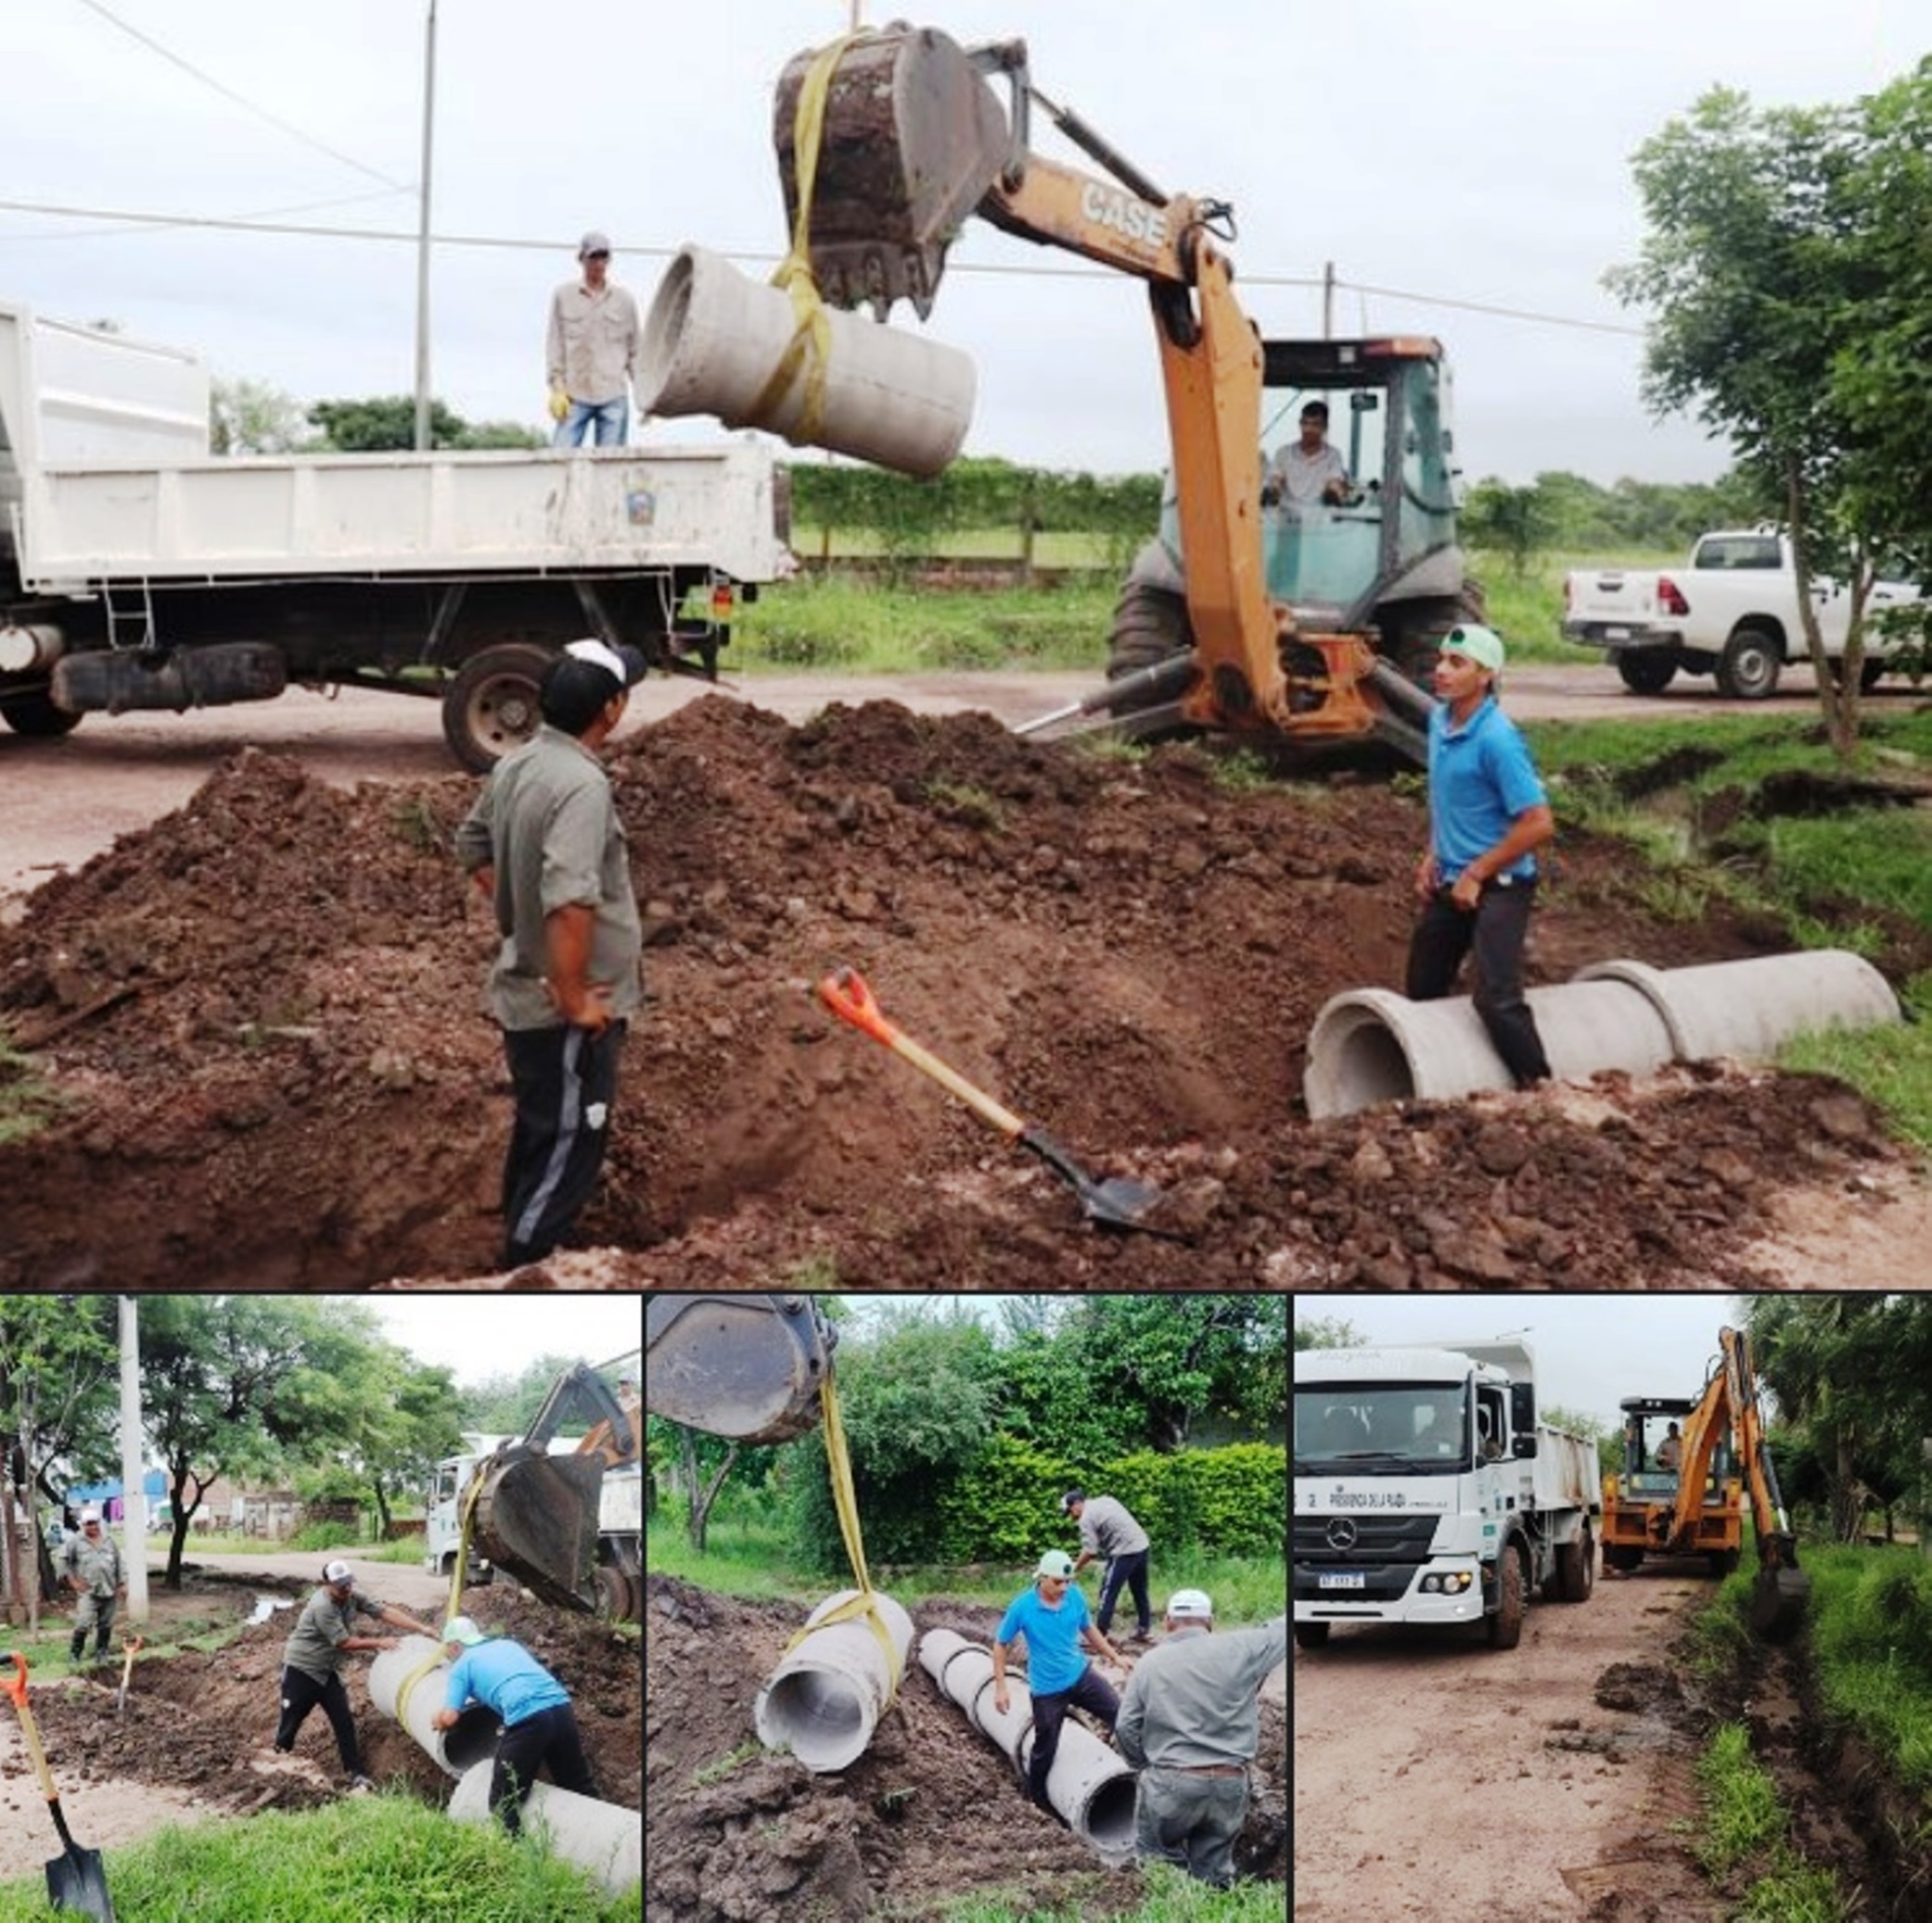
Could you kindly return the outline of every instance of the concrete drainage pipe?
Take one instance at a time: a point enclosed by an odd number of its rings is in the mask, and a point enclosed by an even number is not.
[[[371,1666],[368,1689],[377,1711],[400,1724],[411,1737],[448,1775],[459,1777],[480,1759],[493,1758],[501,1720],[496,1712],[476,1702],[463,1711],[456,1724],[448,1730],[434,1729],[429,1719],[443,1705],[448,1665],[441,1644],[420,1635],[403,1636],[397,1648],[378,1653]]]
[[[1610,1069],[1643,1077],[1671,1062],[1726,1057],[1762,1061],[1800,1032],[1837,1027],[1862,1027],[1900,1019],[1898,1000],[1879,972],[1861,957],[1844,951],[1813,951],[1667,971],[1629,960],[1593,965],[1566,985],[1531,990],[1529,996],[1555,1076],[1576,1082]],[[1311,1118],[1344,1116],[1385,1101],[1448,1099],[1514,1085],[1468,997],[1417,1004],[1391,992],[1366,988],[1334,996],[1320,1012],[1310,1035],[1303,1092]]]
[[[807,1618],[807,1635],[787,1656],[759,1691],[754,1709],[756,1732],[766,1748],[788,1750],[808,1770],[824,1774],[844,1770],[863,1754],[893,1692],[893,1672],[874,1627],[861,1617],[815,1627],[827,1614],[860,1593],[849,1589],[828,1598]],[[912,1620],[899,1604],[881,1594],[876,1600],[897,1655],[897,1673],[903,1675],[914,1635]]]
[[[639,1812],[565,1790],[539,1779],[523,1804],[522,1819],[525,1829],[544,1828],[556,1855],[588,1872],[611,1894],[621,1894],[641,1883],[643,1825]],[[466,1771],[452,1796],[447,1814],[455,1821],[478,1826],[492,1821],[489,1796],[494,1761],[480,1762]]]
[[[1136,1779],[1116,1752],[1070,1718],[1062,1725],[1061,1739],[1046,1783],[1047,1800],[1073,1830],[1111,1865],[1126,1864],[1134,1854]],[[1025,1684],[1008,1677],[1009,1709],[1003,1717],[994,1708],[991,1651],[948,1630],[928,1631],[920,1640],[918,1660],[940,1689],[1006,1755],[1024,1782],[1034,1743],[1030,1691]]]

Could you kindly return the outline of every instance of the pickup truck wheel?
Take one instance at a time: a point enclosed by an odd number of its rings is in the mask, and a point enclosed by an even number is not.
[[[1619,654],[1617,658],[1617,670],[1625,686],[1635,694],[1653,696],[1662,693],[1675,677],[1679,663],[1673,651],[1658,648],[1642,648]]]
[[[1525,1578],[1522,1558],[1515,1547],[1504,1550],[1498,1570],[1499,1600],[1497,1611],[1487,1619],[1488,1642],[1491,1648],[1505,1650],[1515,1648],[1519,1643],[1525,1605]]]
[[[1763,699],[1776,690],[1783,661],[1782,648],[1775,636],[1765,629],[1745,625],[1733,633],[1719,659],[1716,674],[1721,692],[1738,699]]]
[[[442,698],[442,723],[446,742],[458,762],[472,774],[488,774],[501,757],[532,738],[540,723],[537,691],[544,673],[556,658],[554,652],[531,643],[506,643],[483,649],[463,663]]]
[[[60,708],[44,691],[0,696],[0,714],[13,732],[29,737],[50,738],[66,735],[79,724],[83,715]]]
[[[1294,1639],[1299,1647],[1311,1649],[1323,1647],[1328,1642],[1332,1624],[1325,1622],[1303,1622],[1293,1625]]]

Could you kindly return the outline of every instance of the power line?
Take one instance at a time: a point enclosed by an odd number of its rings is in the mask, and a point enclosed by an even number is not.
[[[158,56],[250,114],[332,159],[399,191],[415,192],[413,184],[402,182],[335,148],[265,109],[253,102],[113,13],[101,0],[80,0],[80,4]]]
[[[418,245],[416,232],[321,224],[263,218],[175,215],[0,199],[0,212],[57,218],[112,221],[130,230],[156,227]],[[1641,327],[1356,282],[1338,277],[1331,284],[1338,290],[1551,327],[1636,339],[1644,338]],[[947,272],[972,277],[1050,278],[1095,283],[1120,279],[1120,275],[1102,267],[953,261]],[[437,248],[557,252],[567,241],[484,235],[444,234],[430,237]],[[1315,290],[1325,283],[1319,277],[1243,272],[1241,287]],[[622,251],[637,258],[671,260],[683,250],[667,246],[628,243]],[[718,250],[736,261],[775,263],[782,256],[778,250]]]

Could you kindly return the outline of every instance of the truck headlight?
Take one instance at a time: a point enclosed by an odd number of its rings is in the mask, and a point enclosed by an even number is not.
[[[1420,1585],[1421,1592],[1453,1596],[1463,1594],[1472,1586],[1473,1579],[1466,1571],[1426,1574]]]

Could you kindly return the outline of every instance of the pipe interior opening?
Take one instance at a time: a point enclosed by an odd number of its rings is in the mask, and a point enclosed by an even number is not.
[[[1097,1786],[1088,1801],[1085,1813],[1085,1832],[1095,1847],[1109,1856],[1132,1857],[1135,1845],[1135,1778],[1131,1773],[1109,1778]]]
[[[680,255],[672,263],[646,317],[638,389],[654,395],[667,380],[675,363],[687,327],[692,298],[693,264],[687,255]]]
[[[1342,1040],[1337,1049],[1337,1085],[1347,1093],[1343,1113],[1386,1102],[1413,1099],[1415,1090],[1413,1068],[1395,1033],[1377,1019],[1365,1013]]]
[[[502,1719],[496,1712],[480,1704],[474,1704],[460,1712],[456,1724],[441,1733],[443,1753],[452,1771],[459,1776],[480,1762],[493,1759]]]
[[[862,1753],[869,1732],[860,1691],[846,1678],[825,1670],[799,1669],[771,1684],[765,1701],[766,1717],[800,1763],[816,1772],[845,1767]]]

